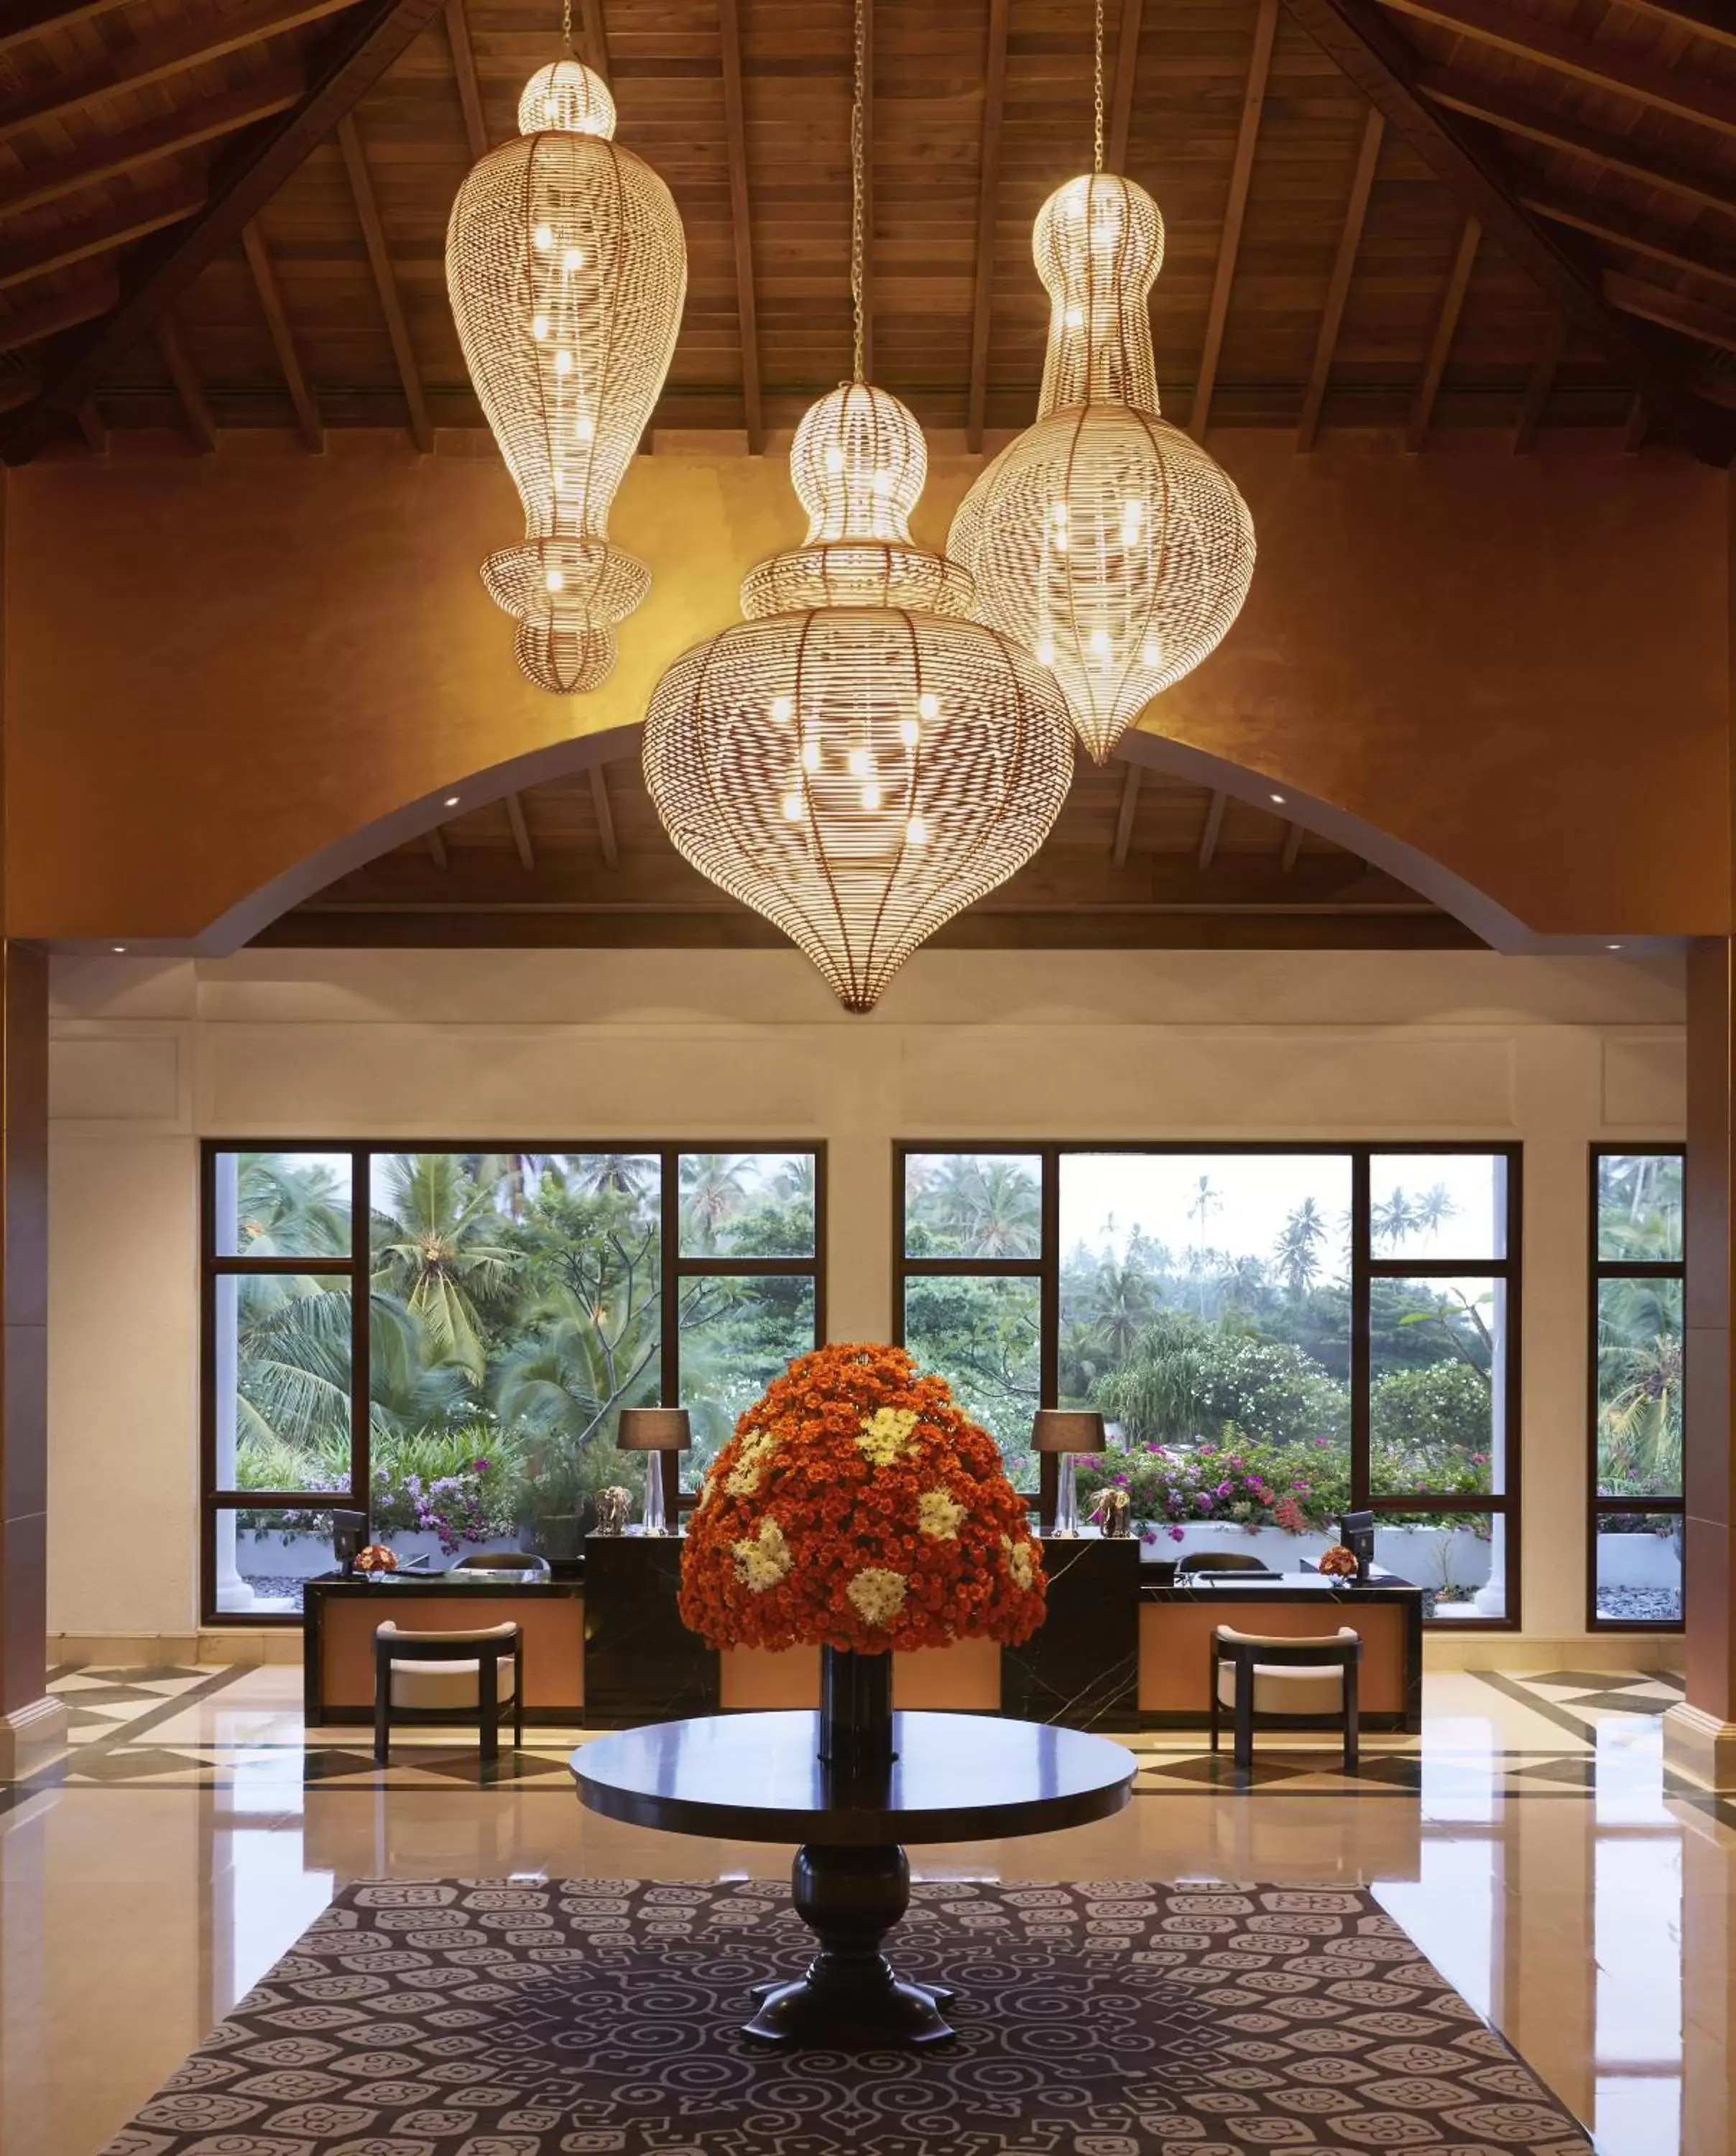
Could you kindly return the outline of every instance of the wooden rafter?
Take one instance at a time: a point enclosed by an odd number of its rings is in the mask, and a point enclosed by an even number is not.
[[[1621,447],[1625,454],[1637,454],[1644,445],[1651,430],[1651,416],[1643,398],[1636,393],[1631,401],[1625,427]]]
[[[4,23],[0,25],[0,54],[48,33],[63,31],[131,3],[129,0],[13,0]]]
[[[590,785],[597,825],[598,842],[606,868],[612,873],[620,868],[620,857],[612,810],[604,769],[601,762],[590,767]]]
[[[1537,15],[1522,14],[1495,0],[1380,0],[1387,9],[1426,22],[1505,55],[1525,60],[1601,92],[1623,96],[1671,117],[1703,124],[1728,136],[1736,136],[1736,97],[1691,69],[1675,71],[1657,66],[1644,55],[1592,38]]]
[[[1612,205],[1600,198],[1565,198],[1549,193],[1527,191],[1524,205],[1539,215],[1627,249],[1718,282],[1736,285],[1736,249],[1721,246],[1713,237],[1633,216],[1620,205]]]
[[[1565,252],[1549,228],[1522,208],[1496,145],[1460,126],[1436,78],[1412,78],[1410,54],[1374,0],[1287,0],[1292,11],[1341,70],[1385,113],[1390,124],[1421,156],[1512,260],[1531,277],[1549,300],[1595,339],[1641,390],[1655,414],[1690,449],[1707,461],[1723,466],[1736,452],[1736,414],[1699,398],[1655,336],[1638,330],[1606,302],[1580,262]]]
[[[1143,0],[1122,0],[1118,27],[1106,150],[1107,170],[1119,174],[1125,170],[1143,13]]]
[[[1205,439],[1224,336],[1275,37],[1278,0],[1259,0],[1251,56],[1207,319],[1205,342],[1187,429],[1197,441]]]
[[[1298,430],[1298,453],[1310,452],[1314,446],[1348,294],[1363,231],[1385,124],[1383,114],[1372,105],[1367,114],[1328,291]]]
[[[1287,875],[1294,871],[1304,835],[1303,828],[1299,823],[1291,822],[1287,826],[1280,855],[1280,872]]]
[[[1632,13],[1673,30],[1685,31],[1736,49],[1736,17],[1730,13],[1728,0],[1621,0],[1621,4]]]
[[[1129,761],[1125,770],[1112,850],[1112,864],[1116,870],[1123,869],[1127,860],[1134,827],[1136,807],[1141,784],[1142,766]]]
[[[873,138],[875,61],[875,0],[863,0],[864,37],[864,78],[862,127],[863,255],[862,286],[863,379],[873,379],[873,287],[874,237]]]
[[[121,204],[107,206],[102,213],[82,221],[67,223],[0,251],[0,290],[9,289],[89,259],[115,252],[125,244],[193,216],[203,206],[206,187],[197,174],[181,174],[155,191],[134,194]]]
[[[504,806],[514,845],[521,867],[527,875],[535,874],[535,859],[521,798],[515,791],[505,795]]]
[[[111,265],[25,308],[8,311],[0,319],[0,353],[20,349],[87,323],[106,314],[115,305],[119,295],[119,280]]]
[[[1605,271],[1601,282],[1608,303],[1631,315],[1725,351],[1736,352],[1736,316],[1725,314],[1687,295],[1657,287],[1615,271]]]
[[[172,316],[166,314],[156,325],[156,339],[161,357],[170,376],[189,434],[201,454],[214,454],[218,448],[216,429],[197,375],[182,344],[177,327]]]
[[[1560,316],[1553,314],[1548,319],[1526,383],[1513,444],[1514,454],[1528,454],[1534,446],[1538,429],[1553,385],[1565,342],[1566,326]]]
[[[450,864],[448,853],[443,835],[438,825],[430,829],[426,834],[427,850],[436,869],[443,874],[448,870]]]
[[[325,449],[325,434],[315,398],[305,379],[272,263],[257,221],[250,221],[242,230],[243,246],[274,347],[295,414],[297,428],[305,448],[318,454]]]
[[[717,0],[728,162],[731,223],[740,339],[745,423],[750,454],[763,454],[765,438],[748,176],[741,39],[737,0]]]
[[[583,59],[607,84],[612,84],[612,69],[602,0],[581,0],[581,12],[583,35]]]
[[[60,75],[49,88],[28,100],[10,102],[0,114],[0,141],[50,126],[118,95],[132,93],[222,59],[269,38],[357,7],[361,0],[248,0],[248,3],[114,49],[84,69]]]
[[[1423,374],[1417,389],[1407,428],[1406,447],[1412,453],[1421,452],[1426,439],[1440,386],[1464,303],[1482,236],[1482,226],[1473,216],[1465,219],[1442,298]]]
[[[453,71],[471,160],[475,162],[488,152],[489,144],[464,0],[443,0],[443,13]]]
[[[1210,868],[1216,853],[1226,808],[1226,796],[1222,791],[1214,791],[1211,794],[1196,856],[1196,867],[1202,872]]]
[[[86,399],[79,408],[75,416],[79,430],[93,454],[107,455],[110,448],[109,431],[95,399]]]
[[[337,122],[338,140],[405,398],[409,431],[419,453],[432,454],[433,434],[426,408],[419,369],[411,341],[366,153],[352,113],[346,112]]]
[[[200,216],[144,244],[130,263],[118,303],[74,342],[40,398],[0,425],[0,451],[10,463],[32,456],[59,422],[100,386],[110,362],[152,328],[213,257],[238,239],[242,229],[431,19],[441,0],[376,0],[375,5],[345,26],[296,105],[238,140],[211,169],[207,206]]]
[[[988,358],[991,320],[994,260],[998,219],[1001,132],[1003,123],[1009,0],[990,0],[985,58],[984,97],[980,155],[978,205],[966,423],[966,445],[972,453],[981,452],[986,420]]]

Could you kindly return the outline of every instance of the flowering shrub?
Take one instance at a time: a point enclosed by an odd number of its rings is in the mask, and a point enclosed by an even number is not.
[[[833,1345],[796,1359],[741,1420],[707,1474],[684,1547],[680,1608],[684,1621],[714,1646],[822,1645],[865,1652],[942,1645],[967,1636],[1017,1644],[1042,1621],[1046,1599],[1040,1548],[1031,1538],[1026,1507],[1008,1482],[993,1440],[960,1412],[943,1379],[919,1374],[905,1350],[875,1345]]]

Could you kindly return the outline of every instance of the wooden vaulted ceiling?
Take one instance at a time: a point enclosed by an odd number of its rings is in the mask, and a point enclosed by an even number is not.
[[[1472,932],[1406,886],[1283,816],[1281,805],[1253,806],[1127,762],[1098,768],[1081,757],[1062,817],[1037,857],[1008,882],[938,932],[935,946],[970,948],[1260,947],[1435,948],[1477,946]],[[781,933],[702,878],[678,855],[659,825],[635,760],[618,760],[471,809],[462,803],[434,831],[386,853],[275,921],[258,940],[273,946],[599,947],[786,947]]]
[[[1416,449],[1437,429],[1501,426],[1524,449],[1544,424],[1624,424],[1631,448],[1650,429],[1718,463],[1736,448],[1736,10],[1720,0],[1109,0],[1109,160],[1151,187],[1170,228],[1153,313],[1166,409],[1199,435],[1211,424],[1294,428],[1303,449],[1335,424],[1395,424]],[[471,159],[509,134],[522,80],[559,49],[555,0],[16,0],[0,20],[0,450],[16,461],[52,443],[104,448],[110,429],[173,427],[207,453],[227,427],[294,427],[313,451],[332,425],[404,426],[424,450],[438,429],[479,426],[443,291],[443,234],[449,203]],[[581,49],[612,78],[625,141],[664,174],[684,217],[691,258],[688,312],[657,428],[745,430],[753,449],[846,371],[849,0],[581,0]],[[961,429],[972,445],[1032,417],[1045,318],[1028,240],[1038,202],[1089,153],[1090,0],[873,0],[870,105],[872,372],[933,428]]]

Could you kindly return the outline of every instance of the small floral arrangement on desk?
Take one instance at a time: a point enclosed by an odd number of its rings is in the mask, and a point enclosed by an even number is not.
[[[1026,1505],[1009,1484],[994,1441],[961,1413],[943,1379],[920,1374],[907,1351],[878,1344],[831,1345],[796,1360],[745,1416],[708,1472],[684,1545],[680,1609],[684,1622],[714,1646],[817,1644],[863,1653],[944,1645],[968,1636],[1017,1645],[1035,1632],[1045,1614],[1042,1548],[1032,1537]]]

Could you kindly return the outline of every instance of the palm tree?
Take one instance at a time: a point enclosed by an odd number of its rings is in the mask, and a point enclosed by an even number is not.
[[[817,1192],[817,1156],[806,1153],[790,1157],[782,1163],[771,1180],[771,1194],[779,1202],[787,1204],[805,1203],[812,1208]]]
[[[980,1166],[972,1228],[974,1254],[986,1258],[1036,1255],[1041,1237],[1041,1207],[1038,1185],[1025,1168],[1013,1161],[991,1157]]]
[[[1319,1250],[1327,1236],[1327,1226],[1315,1199],[1308,1195],[1289,1213],[1275,1248],[1274,1260],[1279,1276],[1292,1298],[1298,1299],[1316,1282],[1321,1270]]]
[[[732,1154],[684,1154],[680,1164],[683,1245],[698,1255],[715,1252],[719,1229],[745,1204],[746,1192],[740,1158]]]
[[[1089,1337],[1099,1345],[1112,1368],[1126,1362],[1156,1305],[1150,1280],[1134,1268],[1106,1258],[1097,1268],[1085,1304]]]
[[[233,1223],[219,1223],[224,1229],[233,1226],[235,1250],[252,1255],[348,1255],[351,1241],[351,1195],[347,1183],[337,1170],[320,1159],[269,1152],[243,1152],[237,1159],[236,1215]]]
[[[1599,1486],[1606,1495],[1636,1492],[1675,1495],[1682,1489],[1683,1351],[1680,1283],[1669,1279],[1641,1278],[1606,1280],[1600,1284],[1597,1337]]]
[[[570,1156],[566,1173],[561,1178],[562,1187],[588,1195],[620,1195],[640,1199],[656,1188],[659,1176],[659,1163],[655,1157],[616,1152]]]
[[[1445,1184],[1436,1181],[1416,1200],[1415,1219],[1416,1226],[1430,1237],[1436,1235],[1447,1219],[1455,1215],[1459,1209]]]
[[[1370,1217],[1370,1236],[1375,1243],[1385,1242],[1395,1248],[1417,1225],[1419,1215],[1403,1188],[1395,1186],[1386,1200],[1373,1203]]]
[[[503,1224],[494,1209],[491,1188],[476,1183],[454,1154],[431,1153],[387,1156],[377,1165],[383,1188],[375,1194],[372,1288],[401,1303],[418,1321],[430,1360],[455,1363],[480,1383],[486,1367],[485,1323],[481,1309],[500,1300],[521,1261],[516,1251],[496,1239]]]
[[[351,1327],[349,1283],[330,1277],[268,1274],[243,1276],[234,1281],[236,1339],[234,1422],[238,1460],[264,1451],[286,1451],[304,1463],[296,1482],[305,1486],[308,1471],[323,1453],[341,1450],[346,1475],[351,1404]]]
[[[1224,1303],[1229,1308],[1245,1312],[1255,1312],[1267,1298],[1268,1289],[1267,1269],[1263,1260],[1251,1254],[1226,1257],[1217,1284]]]

